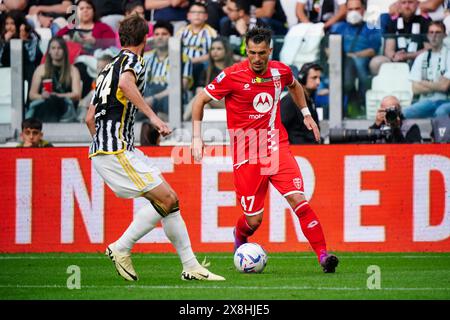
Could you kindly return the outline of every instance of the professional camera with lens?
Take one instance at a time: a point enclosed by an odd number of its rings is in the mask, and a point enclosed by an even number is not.
[[[393,106],[385,109],[385,117],[386,121],[389,126],[394,127],[398,126],[398,118],[402,117],[400,112],[397,108]]]
[[[383,142],[385,143],[400,142],[404,140],[400,129],[401,121],[400,121],[403,117],[400,110],[394,106],[391,106],[385,109],[385,122],[378,128],[364,130],[354,129],[330,129],[329,135],[330,143],[355,143],[353,142],[368,143]]]
[[[330,129],[329,134],[330,144],[347,143],[352,143],[356,142],[365,143],[372,143],[378,141],[392,142],[392,132],[391,127],[387,125],[383,125],[380,129],[369,129],[365,130],[355,129],[344,129],[338,128]]]

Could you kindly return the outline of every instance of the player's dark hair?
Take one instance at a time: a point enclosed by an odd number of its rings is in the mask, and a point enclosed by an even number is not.
[[[144,40],[149,31],[148,23],[144,19],[137,15],[133,15],[126,18],[120,22],[119,27],[119,34],[120,42],[122,47],[133,46],[137,46],[141,44]]]
[[[247,31],[245,38],[245,42],[247,46],[248,46],[250,39],[253,43],[258,44],[262,42],[266,42],[269,46],[271,42],[272,31],[270,29],[258,26],[257,26]]]
[[[42,131],[42,122],[39,120],[35,118],[29,118],[22,121],[22,123],[21,128],[22,126],[22,131],[25,129],[36,129],[40,131]]]
[[[163,28],[169,31],[170,35],[173,36],[173,30],[174,32],[173,26],[169,21],[163,20],[159,20],[154,24],[153,28],[154,32],[157,28]]]

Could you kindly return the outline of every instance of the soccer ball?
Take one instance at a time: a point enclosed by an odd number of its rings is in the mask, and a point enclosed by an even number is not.
[[[268,258],[267,253],[259,244],[255,243],[245,243],[239,247],[236,251],[234,255],[234,264],[238,271],[244,273],[259,273],[263,272],[267,262]]]

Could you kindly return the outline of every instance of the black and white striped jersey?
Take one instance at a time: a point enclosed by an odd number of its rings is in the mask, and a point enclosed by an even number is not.
[[[197,33],[192,30],[192,26],[188,25],[184,29],[180,29],[177,35],[180,37],[183,44],[183,53],[187,55],[190,59],[202,56],[209,53],[212,42],[213,39],[217,37],[217,31],[207,24],[201,29],[201,31]]]
[[[131,72],[135,75],[137,88],[139,89],[142,95],[145,89],[145,64],[143,58],[124,48],[114,59],[114,60],[103,69],[96,80],[96,88],[92,99],[92,103],[95,107],[95,123],[96,131],[90,148],[89,157],[99,154],[116,154],[127,150],[131,151],[134,150],[134,119],[137,109],[131,102],[127,100],[119,86],[119,80],[121,75],[125,72]]]
[[[170,67],[169,61],[169,57],[167,56],[162,60],[159,59],[156,50],[152,50],[144,55],[144,59],[146,67],[146,76],[145,78],[147,86],[159,86],[165,88],[168,86]],[[191,61],[186,55],[182,54],[182,68],[181,72],[182,78],[188,79],[188,87],[190,88],[193,82],[193,66]]]

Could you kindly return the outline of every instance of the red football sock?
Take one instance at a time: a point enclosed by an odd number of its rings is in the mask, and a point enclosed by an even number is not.
[[[248,237],[252,235],[256,231],[250,227],[247,222],[244,214],[238,219],[236,226],[236,236],[240,241],[245,242],[246,242]]]
[[[319,220],[307,201],[302,201],[295,207],[294,211],[298,217],[300,222],[301,228],[305,236],[309,242],[312,248],[315,252],[320,263],[320,257],[327,254],[325,238]]]

